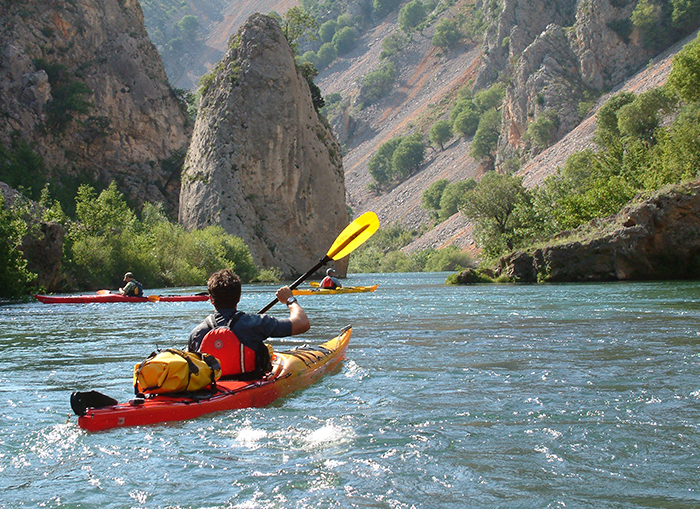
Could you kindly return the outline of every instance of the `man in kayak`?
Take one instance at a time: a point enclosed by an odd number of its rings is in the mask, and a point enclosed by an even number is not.
[[[342,288],[342,284],[335,276],[335,270],[332,268],[328,268],[326,272],[326,277],[322,280],[320,284],[320,288],[329,289],[333,289]]]
[[[241,280],[231,269],[223,269],[211,275],[208,281],[208,292],[216,311],[194,328],[190,335],[187,350],[192,352],[199,351],[203,340],[208,333],[216,328],[226,327],[232,331],[237,341],[255,352],[255,371],[247,378],[260,377],[271,369],[270,360],[271,348],[263,342],[270,337],[285,337],[305,333],[310,327],[308,317],[288,286],[280,287],[276,293],[278,301],[287,305],[290,313],[289,318],[278,318],[265,314],[249,314],[236,310],[241,294]]]
[[[126,284],[123,288],[119,288],[119,294],[126,296],[139,297],[143,297],[143,287],[141,283],[135,280],[132,272],[127,272],[124,276],[124,281]]]

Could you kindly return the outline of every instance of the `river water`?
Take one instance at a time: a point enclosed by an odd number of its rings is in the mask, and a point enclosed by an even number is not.
[[[68,404],[71,391],[95,389],[123,401],[130,398],[133,367],[157,347],[184,347],[188,333],[211,309],[210,303],[169,303],[48,305],[37,303],[0,306],[0,399],[2,406],[0,445],[0,507],[287,508],[700,508],[700,282],[446,286],[444,274],[351,274],[346,285],[380,285],[373,294],[299,297],[313,324],[308,334],[272,342],[276,349],[324,342],[349,323],[355,327],[345,363],[332,375],[266,408],[224,412],[185,422],[91,433],[80,430]],[[274,297],[275,285],[245,285],[240,309],[254,313]],[[200,287],[161,291],[165,293],[191,293]],[[270,313],[284,317],[286,309],[278,304]]]

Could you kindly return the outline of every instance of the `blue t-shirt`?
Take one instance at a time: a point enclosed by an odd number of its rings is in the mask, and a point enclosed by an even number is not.
[[[287,318],[278,318],[265,314],[249,314],[240,312],[240,318],[232,325],[232,330],[240,342],[258,352],[268,348],[263,344],[268,337],[284,337],[292,335],[292,321]],[[205,319],[191,332],[188,343],[188,351],[199,351],[203,338],[211,329]],[[215,312],[212,316],[217,327],[227,325],[233,316],[238,313],[236,309],[222,309]]]

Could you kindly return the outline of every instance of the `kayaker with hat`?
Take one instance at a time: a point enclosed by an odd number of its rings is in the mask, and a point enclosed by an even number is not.
[[[320,282],[320,287],[326,289],[333,289],[342,288],[341,282],[335,277],[336,271],[332,268],[328,268],[326,272],[326,277]]]
[[[139,297],[143,297],[143,287],[141,283],[135,280],[134,276],[132,272],[126,272],[124,276],[123,281],[126,283],[124,287],[119,288],[119,294],[126,296]]]
[[[271,337],[285,337],[303,333],[310,329],[309,319],[289,287],[285,286],[278,289],[276,295],[279,302],[287,305],[289,312],[289,318],[278,318],[265,314],[250,314],[237,310],[241,295],[241,279],[230,269],[223,269],[212,274],[207,283],[209,296],[216,311],[193,329],[189,337],[187,350],[191,352],[201,351],[212,354],[221,361],[222,377],[234,373],[238,379],[253,379],[260,378],[272,368],[270,363],[272,350],[264,341]],[[255,353],[252,365],[248,366],[247,348]],[[218,336],[217,332],[222,332],[228,336]]]

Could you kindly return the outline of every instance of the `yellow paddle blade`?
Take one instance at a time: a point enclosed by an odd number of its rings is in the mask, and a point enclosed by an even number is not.
[[[348,255],[361,245],[375,233],[379,227],[379,220],[377,216],[374,212],[368,211],[356,219],[341,232],[327,253],[327,257],[333,260],[337,260]]]
[[[109,290],[103,289],[105,290],[98,290],[96,293],[99,295],[108,295],[112,292]]]
[[[150,295],[147,297],[150,302],[156,302],[160,301],[160,296],[156,295]]]

